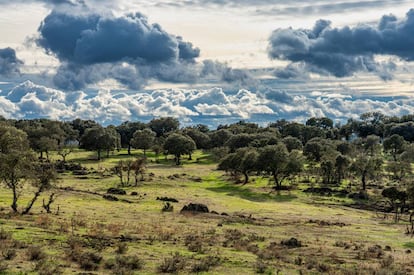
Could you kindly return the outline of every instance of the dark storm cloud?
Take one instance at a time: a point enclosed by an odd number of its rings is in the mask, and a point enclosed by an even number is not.
[[[20,73],[20,68],[22,64],[23,66],[23,62],[17,58],[15,50],[11,48],[3,48],[5,49],[0,49],[0,75],[7,76],[12,76]]]
[[[146,17],[139,13],[131,14],[119,17],[85,13],[77,15],[70,14],[66,11],[58,11],[54,10],[44,19],[39,28],[39,37],[36,42],[41,47],[49,54],[57,57],[62,63],[54,78],[54,82],[56,86],[63,89],[76,90],[97,82],[110,78],[114,79],[128,87],[136,89],[146,84],[147,80],[152,78],[170,82],[195,82],[197,78],[197,65],[195,60],[200,54],[200,50],[182,38],[165,32],[159,24],[149,24]]]
[[[414,10],[410,10],[404,20],[398,21],[396,17],[391,15],[384,16],[380,21],[378,26],[360,25],[354,27],[330,28],[330,22],[321,20],[317,22],[312,30],[304,29],[278,29],[273,32],[269,40],[268,53],[271,58],[290,61],[294,64],[300,64],[308,70],[314,72],[331,74],[337,77],[349,76],[359,71],[375,72],[385,79],[389,78],[394,65],[387,63],[379,63],[375,60],[374,55],[391,55],[406,61],[414,61]],[[291,68],[285,72],[275,72],[281,76],[289,77],[297,72]]]
[[[61,60],[82,64],[90,64],[121,61],[125,59],[131,59],[149,63],[163,62],[167,62],[179,59],[192,61],[199,56],[199,50],[193,47],[191,43],[183,41],[181,37],[177,37],[166,32],[157,24],[149,24],[145,16],[139,13],[127,15],[123,17],[105,17],[95,14],[76,15],[54,11],[46,17],[39,28],[40,37],[37,43],[51,53],[55,54]]]

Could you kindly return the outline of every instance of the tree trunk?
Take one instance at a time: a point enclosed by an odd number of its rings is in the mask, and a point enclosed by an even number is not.
[[[41,186],[36,193],[35,193],[33,198],[32,199],[26,207],[22,213],[22,215],[28,214],[30,211],[33,205],[40,195],[42,193],[43,189]]]
[[[55,193],[51,193],[50,195],[47,203],[46,204],[44,198],[43,201],[43,208],[45,209],[47,213],[51,213],[50,207],[53,202],[54,202],[55,198],[54,199]]]
[[[129,161],[127,164],[127,184],[129,187],[130,181],[131,166],[131,164]]]
[[[180,155],[176,155],[175,157],[175,161],[177,166],[181,164],[180,157]]]
[[[131,146],[132,145],[128,144],[128,155],[131,155]]]
[[[101,160],[101,150],[99,149],[97,150],[98,156],[98,160]]]
[[[187,160],[192,160],[192,153],[190,151],[189,155],[189,159]]]
[[[144,158],[146,158],[146,149],[144,147],[143,151],[144,155]]]
[[[244,178],[244,180],[243,185],[247,184],[249,179],[249,176],[247,171],[245,171],[243,172]]]
[[[362,188],[365,192],[366,188],[366,173],[363,173],[362,176],[362,180],[361,178],[362,182]]]
[[[279,189],[281,186],[281,182],[279,182],[278,176],[276,172],[273,172],[274,182],[275,180],[276,189]]]
[[[18,207],[17,203],[18,199],[18,196],[16,188],[17,188],[15,184],[13,184],[12,188],[13,194],[13,198],[11,207],[14,213],[17,213],[18,211]]]

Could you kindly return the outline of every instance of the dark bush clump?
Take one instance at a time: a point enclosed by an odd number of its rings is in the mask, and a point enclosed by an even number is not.
[[[209,213],[209,210],[207,206],[203,204],[195,203],[191,203],[187,205],[186,205],[182,208],[180,212],[182,213],[185,212],[202,213]]]
[[[2,253],[4,259],[7,260],[11,260],[15,258],[17,253],[16,254],[16,250],[11,248],[6,248],[8,249],[5,249]]]
[[[292,237],[292,238],[286,240],[282,240],[281,243],[281,245],[286,246],[290,248],[293,248],[302,247],[301,241],[297,240],[297,239]]]
[[[102,260],[102,258],[99,254],[91,252],[86,252],[81,255],[80,256],[78,260],[79,262],[79,264],[82,269],[90,271],[98,269],[99,265]]]
[[[29,246],[27,250],[27,254],[30,261],[38,261],[44,259],[46,255],[42,250],[41,247],[37,246]]]
[[[168,197],[157,197],[156,201],[157,200],[163,201],[165,202],[169,202],[178,203],[179,201],[177,199]]]

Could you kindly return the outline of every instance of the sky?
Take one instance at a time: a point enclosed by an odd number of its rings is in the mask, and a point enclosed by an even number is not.
[[[20,0],[8,1],[0,0],[0,116],[18,119],[43,118],[66,120],[78,118],[95,120],[103,124],[118,124],[124,121],[147,121],[155,117],[172,116],[179,118],[183,125],[203,123],[211,127],[243,120],[265,124],[281,119],[304,121],[313,116],[327,116],[341,123],[370,111],[380,111],[387,115],[402,115],[414,113],[414,90],[412,76],[414,69],[414,8],[412,1],[400,0],[316,0],[289,1],[275,0],[185,0],[181,1],[159,0]]]

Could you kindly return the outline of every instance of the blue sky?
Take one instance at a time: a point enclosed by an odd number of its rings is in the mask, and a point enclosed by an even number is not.
[[[402,115],[414,112],[412,73],[414,68],[414,12],[411,1],[397,0],[342,1],[220,0],[152,1],[64,0],[0,1],[0,115],[10,118],[48,117],[54,119],[93,119],[105,124],[121,122],[127,120],[146,120],[159,116],[176,116],[185,124],[202,123],[214,126],[243,119],[263,124],[282,118],[302,121],[312,116],[328,116],[339,121],[370,111],[380,111],[388,115]]]

